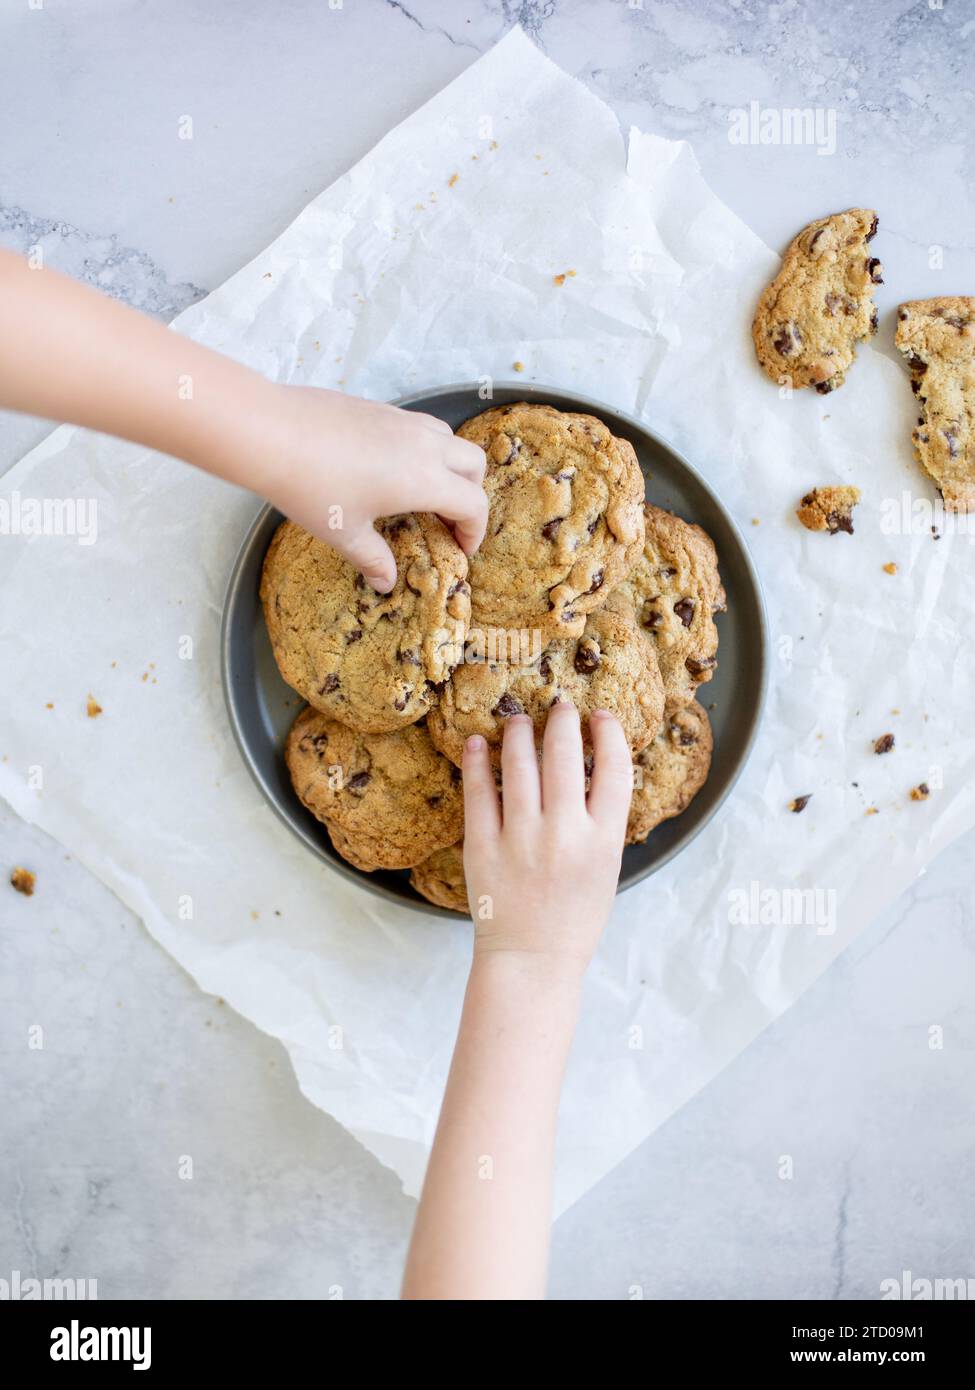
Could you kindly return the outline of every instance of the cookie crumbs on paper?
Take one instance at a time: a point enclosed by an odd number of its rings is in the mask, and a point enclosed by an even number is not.
[[[894,562],[888,562],[882,566],[884,572],[889,575],[893,576],[898,573],[898,565]]]
[[[36,880],[36,875],[27,869],[20,867],[15,867],[10,876],[10,883],[15,890],[25,896],[33,896]]]
[[[90,692],[87,698],[86,710],[88,718],[95,718],[102,714],[103,710]]]
[[[875,740],[873,745],[874,753],[878,755],[882,755],[891,752],[895,745],[895,735],[889,732],[884,734]]]
[[[813,793],[801,795],[793,799],[789,804],[788,810],[796,815],[804,811],[812,797]]]
[[[930,788],[926,782],[922,782],[910,790],[910,799],[915,802],[919,802],[926,801],[930,796]]]
[[[803,526],[810,531],[853,534],[852,510],[861,500],[860,490],[852,485],[832,487],[814,488],[802,498],[796,514]]]

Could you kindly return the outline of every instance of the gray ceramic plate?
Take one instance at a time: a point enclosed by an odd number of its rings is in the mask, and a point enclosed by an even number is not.
[[[567,391],[513,383],[494,386],[492,400],[481,400],[476,384],[455,385],[412,394],[395,404],[439,416],[453,427],[491,405],[528,399],[599,416],[618,435],[633,443],[645,475],[648,500],[704,527],[715,541],[729,610],[717,618],[720,634],[719,665],[712,681],[701,687],[701,700],[709,710],[714,736],[714,756],[708,781],[685,812],[655,829],[645,843],[625,850],[619,888],[626,889],[655,871],[685,847],[716,812],[741,772],[757,731],[766,683],[767,629],[760,584],[739,531],[716,496],[694,468],[645,425],[597,401]],[[304,809],[292,789],[283,757],[284,739],[303,702],[282,680],[275,665],[259,602],[259,582],[264,555],[282,515],[268,506],[257,516],[238,553],[227,591],[222,632],[222,676],[231,725],[245,761],[272,808],[315,855],[371,893],[426,912],[455,917],[427,903],[410,887],[408,871],[365,874],[351,867],[333,850],[325,828]]]

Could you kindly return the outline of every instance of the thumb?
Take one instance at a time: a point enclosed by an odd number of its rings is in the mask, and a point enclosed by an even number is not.
[[[394,556],[386,540],[369,524],[355,533],[342,548],[344,555],[362,574],[367,583],[379,593],[388,593],[396,583],[397,572]]]

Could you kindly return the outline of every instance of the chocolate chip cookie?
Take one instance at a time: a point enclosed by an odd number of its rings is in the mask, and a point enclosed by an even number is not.
[[[599,607],[608,593],[625,577],[639,554],[643,536],[642,512],[645,482],[630,442],[614,437],[603,422],[591,416],[560,411],[548,405],[521,403],[492,408],[464,423],[456,433],[482,447],[488,457],[484,483],[491,507],[486,537],[470,563],[473,627],[538,630],[545,642],[555,637],[579,637],[585,625],[586,614]]]
[[[899,307],[896,343],[911,369],[912,386],[923,413],[912,435],[917,459],[937,484],[948,510],[967,513],[975,510],[975,297],[944,297],[904,303]]]
[[[411,885],[423,896],[435,905],[469,915],[470,911],[467,894],[463,860],[463,841],[437,851],[411,870],[410,879]]]
[[[668,711],[672,711],[692,700],[699,685],[711,679],[717,665],[718,633],[713,614],[724,611],[727,603],[719,575],[716,548],[707,533],[700,527],[648,503],[644,505],[645,539],[642,552],[628,579],[615,592],[630,607],[638,623],[653,641],[663,681]]]
[[[852,515],[853,509],[859,503],[861,496],[860,490],[853,486],[830,486],[813,489],[802,498],[796,513],[799,520],[806,529],[813,531],[823,531],[835,534],[842,532],[854,534]]]
[[[435,515],[413,514],[384,519],[376,525],[391,547],[397,564],[397,581],[391,593],[380,596],[338,552],[288,520],[276,532],[264,561],[261,594],[267,626],[280,673],[314,708],[363,733],[382,733],[415,723],[436,703],[438,691],[460,657],[471,611],[466,557],[446,526]]]
[[[711,764],[713,741],[708,716],[700,704],[694,701],[665,718],[655,740],[641,751],[635,759],[636,784],[633,790],[625,844],[641,843],[658,824],[683,812],[706,780]]]
[[[285,757],[295,791],[304,805],[326,825],[336,850],[356,867],[369,872],[377,868],[395,869],[413,867],[437,850],[455,843],[463,835],[463,798],[460,771],[434,748],[424,724],[416,724],[391,733],[361,734],[311,708],[304,709],[288,734]]]
[[[487,740],[495,766],[499,765],[504,723],[509,716],[526,712],[534,721],[536,742],[540,745],[549,708],[559,700],[574,703],[582,714],[584,741],[586,717],[595,709],[605,709],[617,715],[634,753],[650,742],[659,727],[665,696],[652,641],[636,626],[632,608],[616,595],[610,595],[603,607],[588,615],[581,636],[556,640],[530,654],[525,663],[479,659],[476,650],[459,666],[427,722],[434,745],[459,766],[466,737],[480,733]]]
[[[858,341],[869,338],[877,329],[877,311],[872,302],[873,286],[882,283],[880,261],[869,253],[868,244],[876,233],[879,220],[873,210],[856,208],[809,223],[794,239],[785,253],[781,270],[761,296],[753,323],[753,338],[759,362],[771,380],[797,388],[812,386],[823,395],[842,385],[845,373],[854,360]]]

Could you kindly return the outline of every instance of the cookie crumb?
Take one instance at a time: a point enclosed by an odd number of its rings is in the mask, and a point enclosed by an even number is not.
[[[102,708],[97,702],[93,696],[89,692],[86,708],[88,718],[95,718],[102,714]]]
[[[861,499],[860,490],[852,485],[834,487],[814,488],[802,498],[795,514],[807,530],[836,534],[841,531],[853,535],[852,511]]]
[[[54,706],[53,702],[47,702],[45,707],[49,710],[53,710]]]
[[[760,518],[754,517],[751,520],[751,524],[754,526],[760,526]]]
[[[813,794],[802,794],[794,799],[790,802],[788,810],[795,814],[801,813],[807,806]]]
[[[931,530],[932,539],[936,541],[941,539],[941,534],[937,527],[932,525]]]
[[[895,738],[894,734],[888,732],[876,739],[873,746],[875,754],[880,755],[888,753],[893,750],[895,743]]]
[[[21,867],[15,867],[10,876],[10,883],[15,890],[25,896],[33,896],[37,876],[33,872]]]
[[[560,287],[564,285],[567,277],[565,273],[554,275],[553,282],[555,285]]]
[[[512,364],[513,370],[520,373],[524,371],[524,363],[518,360]]]
[[[930,795],[930,788],[926,782],[922,782],[910,790],[910,800],[917,802],[926,801]]]
[[[870,806],[865,812],[865,816],[871,816],[879,814],[878,808],[874,806]]]
[[[452,188],[456,185],[459,180],[459,175],[456,171],[447,181],[447,186]]]
[[[898,565],[894,562],[885,563],[882,568],[885,573],[892,576],[898,574]]]

